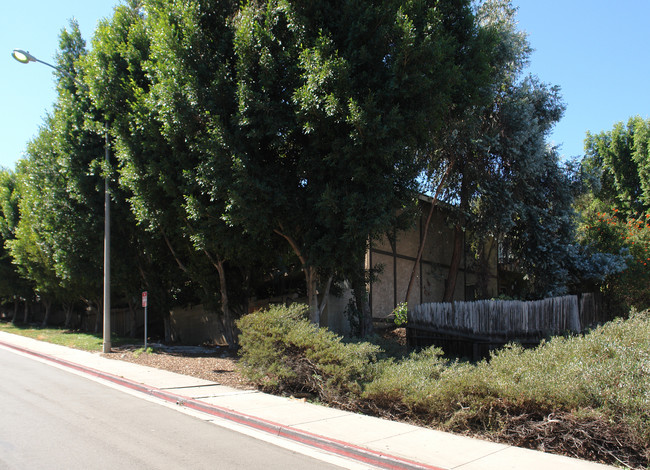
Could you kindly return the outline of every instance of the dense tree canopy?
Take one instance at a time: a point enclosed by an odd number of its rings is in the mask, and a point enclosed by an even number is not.
[[[428,150],[432,137],[441,130],[450,109],[463,109],[482,78],[475,60],[484,50],[469,3],[385,2],[359,4],[352,2],[279,2],[241,4],[203,1],[185,3],[154,1],[119,7],[111,23],[105,23],[98,33],[90,65],[91,87],[98,103],[114,120],[123,183],[134,195],[129,199],[140,222],[161,234],[184,269],[203,255],[217,268],[223,314],[228,316],[225,263],[243,264],[271,234],[285,241],[304,271],[313,321],[318,321],[323,305],[316,292],[327,293],[333,280],[357,277],[369,240],[394,226],[397,211],[414,200],[422,153]]]
[[[101,276],[102,179],[110,179],[113,219],[114,284],[119,302],[132,304],[138,289],[157,291],[159,312],[169,312],[169,305],[203,302],[221,316],[229,342],[234,342],[233,319],[246,310],[253,283],[266,281],[268,271],[289,273],[292,264],[302,272],[312,320],[318,322],[331,288],[347,279],[354,288],[360,312],[367,276],[362,263],[370,241],[405,224],[403,216],[413,208],[423,181],[439,181],[445,174],[443,195],[456,209],[451,223],[459,233],[472,232],[478,239],[506,234],[539,294],[550,292],[567,278],[563,261],[570,234],[570,185],[545,137],[563,111],[557,89],[520,75],[530,52],[524,34],[516,30],[512,6],[505,0],[410,1],[282,0],[252,1],[182,0],[129,0],[98,26],[89,54],[75,24],[61,34],[57,104],[16,172],[21,220],[12,223],[8,192],[1,197],[8,229],[2,231],[17,268],[42,296],[62,301],[81,297],[97,300]],[[108,130],[112,164],[103,163],[104,131]],[[453,263],[448,282],[452,291],[454,278]],[[9,176],[0,189],[13,187]]]
[[[604,131],[598,134],[587,133],[585,144],[586,155],[583,161],[583,170],[588,182],[588,188],[595,199],[609,209],[616,209],[629,217],[650,211],[650,121],[637,116],[629,119],[627,123],[617,123],[611,131]]]
[[[486,268],[490,250],[497,247],[487,240],[498,239],[527,281],[527,289],[517,294],[527,297],[540,297],[561,292],[568,282],[570,265],[567,254],[573,239],[573,188],[569,173],[562,168],[555,150],[548,145],[546,138],[565,110],[557,88],[541,83],[537,78],[523,75],[531,50],[524,33],[516,29],[515,11],[508,2],[495,0],[481,3],[476,11],[477,35],[465,39],[479,44],[477,54],[463,75],[469,84],[476,84],[475,98],[464,107],[452,107],[444,131],[435,135],[431,142],[434,151],[428,154],[426,172],[428,192],[448,202],[449,222],[454,228],[454,241],[443,301],[450,301],[454,298],[458,273],[463,255],[469,255],[479,271]],[[488,296],[486,283],[479,281],[477,295],[482,297]],[[463,253],[465,240],[470,240],[473,253]],[[480,275],[482,281],[488,276]]]
[[[16,265],[9,249],[9,243],[15,239],[15,234],[20,215],[19,210],[19,192],[16,174],[8,170],[1,170],[0,175],[0,293],[0,301],[12,301],[14,305],[12,320],[17,321],[19,302],[31,296],[32,288],[24,277],[20,276]]]
[[[306,3],[296,1],[245,5],[235,22],[235,52],[238,112],[236,116],[237,147],[233,165],[235,180],[229,212],[247,226],[274,232],[287,241],[299,259],[305,273],[312,320],[317,322],[322,308],[316,296],[318,290],[326,293],[333,278],[354,276],[362,261],[369,241],[395,226],[397,211],[414,200],[422,153],[428,150],[430,139],[441,130],[449,108],[463,108],[472,89],[461,77],[461,69],[470,68],[477,45],[463,38],[476,30],[469,2],[335,2],[319,1]]]

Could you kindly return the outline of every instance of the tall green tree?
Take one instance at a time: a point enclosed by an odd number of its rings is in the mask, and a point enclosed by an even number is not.
[[[52,184],[52,190],[41,197],[53,199],[54,211],[48,216],[52,218],[50,238],[55,262],[55,269],[66,294],[61,300],[65,303],[67,312],[66,323],[71,322],[70,314],[74,303],[84,299],[86,304],[101,305],[102,254],[104,212],[102,167],[105,145],[100,115],[92,103],[87,88],[81,81],[83,77],[80,62],[86,56],[86,44],[80,33],[78,22],[72,20],[68,29],[63,29],[60,35],[56,63],[59,68],[57,89],[58,95],[51,121],[54,143],[55,158],[49,163],[58,177]],[[98,321],[103,316],[97,315]]]
[[[626,124],[621,122],[614,125],[612,130],[594,134],[588,132],[585,141],[585,155],[582,165],[589,191],[595,200],[601,203],[601,209],[616,209],[628,216],[632,217],[650,210],[650,121],[637,116],[629,119]]]
[[[620,272],[611,273],[599,285],[615,304],[625,309],[631,306],[641,309],[650,307],[650,224],[650,155],[649,151],[650,137],[650,121],[637,116],[629,119],[627,123],[616,123],[611,130],[593,134],[588,132],[585,141],[585,155],[581,163],[582,175],[586,192],[579,198],[577,206],[581,216],[579,231],[581,243],[589,249],[626,259],[626,268]]]
[[[181,290],[219,311],[229,344],[235,342],[233,308],[246,311],[245,292],[226,280],[256,251],[246,234],[233,228],[221,215],[225,212],[229,162],[228,131],[223,126],[234,112],[234,86],[229,69],[232,58],[232,32],[227,25],[237,5],[226,2],[185,2],[151,1],[142,3],[132,2],[117,8],[112,19],[102,24],[95,38],[95,46],[90,62],[92,88],[99,106],[108,112],[116,139],[121,187],[129,193],[128,199],[138,223],[147,229],[152,239],[163,244],[180,273],[172,274],[176,291]],[[189,300],[184,295],[178,301]]]
[[[64,29],[60,35],[59,52],[56,59],[58,96],[52,113],[41,128],[36,138],[29,144],[26,159],[22,161],[18,173],[21,191],[20,216],[15,239],[10,242],[11,253],[23,276],[33,281],[38,295],[45,305],[46,311],[43,322],[47,323],[53,302],[65,303],[69,314],[73,304],[83,299],[97,304],[100,297],[102,220],[101,201],[99,190],[100,175],[95,161],[103,154],[103,140],[87,122],[93,122],[93,109],[85,86],[81,82],[76,62],[85,54],[85,45],[76,22],[72,21],[68,30]]]
[[[235,2],[203,1],[192,2],[151,1],[147,4],[148,12],[147,24],[151,39],[151,86],[150,102],[156,104],[152,111],[160,124],[161,135],[170,151],[166,161],[183,170],[177,176],[177,193],[171,195],[178,215],[183,222],[181,226],[183,239],[194,249],[193,258],[199,266],[206,262],[215,274],[207,276],[199,276],[208,296],[213,292],[219,293],[210,303],[218,305],[229,343],[235,341],[234,318],[247,310],[247,293],[241,283],[231,282],[246,276],[244,272],[254,263],[264,258],[265,237],[260,234],[254,238],[225,215],[229,202],[229,191],[232,186],[231,158],[234,145],[233,141],[232,118],[237,111],[236,84],[234,80],[233,33],[231,22],[239,5]]]
[[[472,240],[478,264],[485,267],[485,248],[489,239],[507,239],[513,255],[530,280],[529,295],[543,296],[562,289],[568,278],[567,256],[560,247],[569,247],[572,241],[571,204],[573,200],[568,177],[561,169],[556,154],[545,142],[549,132],[562,115],[564,107],[559,96],[559,89],[541,83],[536,78],[522,76],[531,51],[524,32],[517,30],[515,9],[508,0],[489,0],[478,4],[476,11],[476,30],[472,36],[458,36],[464,40],[477,42],[482,62],[475,61],[465,74],[475,78],[483,70],[484,80],[477,84],[478,91],[465,107],[452,110],[443,131],[434,136],[427,171],[428,180],[432,183],[431,193],[447,201],[450,208],[449,223],[454,227],[454,243],[442,301],[452,301],[456,288],[456,282],[467,239]],[[478,68],[477,63],[488,64],[487,70]],[[484,285],[478,295],[488,295]],[[560,188],[558,192],[548,192],[549,187]],[[536,257],[544,251],[544,263]]]
[[[0,170],[0,301],[5,302],[13,302],[14,306],[12,321],[17,323],[19,303],[23,301],[27,303],[32,293],[31,285],[19,274],[6,242],[15,239],[15,233],[19,218],[19,190],[15,172],[8,170]]]
[[[39,296],[46,306],[45,324],[48,320],[52,302],[64,303],[67,312],[66,323],[71,321],[72,306],[80,301],[100,306],[103,258],[102,251],[104,228],[104,179],[110,176],[110,169],[104,165],[105,142],[103,117],[91,100],[88,88],[82,81],[84,73],[83,64],[86,55],[85,44],[76,21],[71,21],[69,29],[62,30],[56,59],[57,99],[53,111],[28,149],[27,156],[20,167],[19,178],[21,191],[20,216],[15,238],[10,244],[12,254],[23,275],[34,282]],[[111,260],[114,275],[111,281],[114,291],[122,298],[133,293],[139,274],[132,260],[136,259],[133,218],[124,201],[117,192],[113,192],[114,249],[119,255]],[[103,315],[97,315],[97,330]]]
[[[459,21],[454,23],[454,41],[467,57],[457,71],[459,86],[454,100],[460,104],[448,109],[442,128],[432,134],[428,150],[423,156],[424,191],[433,196],[419,249],[411,274],[405,297],[408,301],[426,241],[431,218],[439,200],[446,200],[456,209],[449,222],[454,229],[454,242],[443,300],[449,301],[453,296],[462,255],[464,235],[468,228],[468,214],[476,182],[486,175],[480,175],[483,165],[487,174],[494,165],[490,160],[490,127],[494,127],[495,115],[499,108],[499,101],[514,85],[526,62],[530,50],[524,34],[516,29],[515,12],[509,1],[489,0],[475,4],[473,21]]]
[[[472,17],[468,2],[348,2],[344,1],[286,2],[246,2],[236,19],[235,52],[238,107],[236,151],[234,155],[235,183],[229,213],[252,229],[272,231],[287,242],[299,260],[305,275],[311,320],[318,323],[322,311],[329,287],[335,278],[348,278],[360,266],[369,241],[395,226],[398,212],[415,199],[420,154],[427,149],[432,134],[443,125],[448,108],[459,105],[453,98],[460,96],[458,68],[473,58],[455,38],[457,23],[471,23]]]
[[[143,231],[137,228],[124,192],[118,186],[113,166],[105,161],[107,146],[110,158],[111,142],[106,132],[110,125],[105,112],[96,106],[89,88],[83,81],[88,67],[86,49],[77,24],[73,20],[69,30],[62,30],[57,64],[61,72],[59,80],[59,94],[54,114],[59,170],[64,179],[71,215],[59,222],[57,233],[65,242],[58,243],[58,272],[62,279],[63,286],[76,293],[72,299],[92,295],[91,299],[100,299],[102,274],[104,261],[102,253],[105,211],[104,202],[105,180],[109,180],[111,219],[111,293],[121,305],[127,304],[134,310],[136,300],[145,286],[142,273],[154,271],[145,252],[148,240]],[[97,330],[104,315],[97,315]]]
[[[101,112],[101,118],[110,133],[111,149],[111,165],[103,171],[110,176],[112,213],[124,218],[129,223],[121,227],[113,223],[112,227],[127,229],[119,238],[113,234],[112,239],[122,241],[119,252],[132,261],[121,270],[119,278],[128,282],[123,292],[130,307],[134,307],[141,289],[149,292],[152,317],[160,322],[166,338],[171,338],[169,314],[173,292],[179,292],[187,279],[170,267],[167,246],[163,243],[175,237],[165,232],[154,222],[163,219],[169,222],[164,226],[174,233],[179,223],[174,223],[176,214],[166,198],[166,191],[174,189],[173,177],[181,170],[170,165],[157,172],[154,164],[169,154],[168,148],[163,145],[157,121],[147,113],[146,96],[149,86],[149,80],[145,71],[149,50],[149,42],[145,30],[141,2],[130,1],[115,8],[113,17],[100,22],[93,38],[93,49],[84,62],[85,77],[94,104]],[[143,193],[158,202],[154,207],[143,204]]]
[[[6,242],[19,273],[33,283],[35,292],[46,309],[42,324],[47,325],[53,302],[63,295],[60,279],[57,274],[55,253],[56,219],[62,210],[61,203],[65,204],[64,188],[57,170],[54,137],[50,119],[40,130],[36,138],[29,143],[25,159],[18,163],[18,181],[21,197],[19,201],[20,218],[15,231],[15,238]]]
[[[540,297],[561,293],[567,288],[569,266],[567,252],[574,240],[574,214],[572,205],[575,192],[570,173],[561,166],[557,152],[547,144],[546,139],[553,126],[561,117],[564,107],[559,98],[558,89],[544,85],[531,78],[527,78],[502,95],[498,102],[498,110],[486,134],[488,146],[483,147],[467,176],[472,180],[468,226],[475,236],[498,238],[502,240],[528,279],[528,296]]]

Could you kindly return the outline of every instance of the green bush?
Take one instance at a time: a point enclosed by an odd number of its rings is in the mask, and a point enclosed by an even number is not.
[[[554,339],[533,350],[512,349],[495,354],[489,365],[481,366],[494,388],[494,394],[503,397],[517,397],[556,409],[560,407],[567,410],[586,408],[596,409],[616,419],[626,419],[640,431],[650,442],[650,314],[634,314],[627,320],[615,320],[583,336]]]
[[[402,326],[407,324],[408,320],[408,306],[407,302],[404,302],[397,305],[397,306],[393,311],[394,319],[394,323],[398,326]]]
[[[402,419],[450,431],[478,433],[517,445],[548,450],[607,462],[624,461],[633,467],[650,464],[650,313],[636,313],[626,320],[615,320],[583,336],[555,338],[532,350],[512,345],[494,353],[489,360],[475,364],[446,360],[438,348],[429,348],[400,359],[393,358],[379,359],[383,352],[378,346],[368,343],[345,343],[339,336],[310,324],[305,316],[306,306],[276,307],[240,319],[242,364],[245,374],[263,388],[287,393],[306,392],[316,394],[323,401],[382,416]]]
[[[650,314],[633,314],[628,320],[615,320],[583,336],[555,338],[532,350],[512,345],[494,353],[490,360],[474,364],[444,361],[437,349],[427,349],[400,362],[383,363],[375,380],[366,386],[363,397],[370,403],[367,407],[385,415],[405,418],[418,423],[456,432],[476,432],[519,445],[568,453],[579,457],[600,459],[610,462],[622,459],[633,466],[650,464]]]
[[[143,348],[139,348],[134,351],[133,350],[133,355],[136,359],[137,358],[144,353],[145,354],[151,354],[155,352],[155,350],[151,347],[147,347],[146,350],[143,346]]]
[[[378,413],[388,416],[396,416],[425,425],[454,431],[471,429],[478,430],[494,426],[488,424],[490,417],[483,417],[484,411],[493,405],[488,382],[477,366],[463,362],[450,362],[442,357],[442,351],[437,348],[429,348],[417,353],[413,353],[407,358],[401,361],[387,361],[381,366],[375,380],[368,384],[363,395],[364,400],[372,404],[367,407],[376,407]]]
[[[328,402],[344,404],[354,401],[360,394],[364,383],[371,380],[380,347],[366,343],[345,344],[341,337],[326,329],[320,328],[310,323],[306,316],[307,306],[295,304],[289,307],[279,306],[247,315],[239,320],[238,326],[241,331],[240,340],[241,371],[251,380],[263,389],[289,393],[311,393]]]

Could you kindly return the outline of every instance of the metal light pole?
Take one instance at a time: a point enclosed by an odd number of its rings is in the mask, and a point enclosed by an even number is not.
[[[103,345],[102,350],[105,354],[111,352],[111,339],[110,316],[111,303],[110,302],[110,208],[109,177],[108,172],[105,177],[105,219],[104,242],[104,269],[103,292]],[[86,91],[89,91],[87,86],[78,80],[68,72],[60,68],[36,58],[28,52],[18,49],[14,49],[12,53],[12,57],[19,62],[26,64],[30,62],[37,62],[43,64],[52,68],[67,76],[73,80]],[[108,171],[110,160],[110,152],[109,143],[108,126],[105,122],[105,157],[106,167]]]

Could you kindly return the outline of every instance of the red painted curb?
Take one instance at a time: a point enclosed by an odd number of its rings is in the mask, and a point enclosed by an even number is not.
[[[445,470],[440,468],[364,448],[342,441],[322,436],[242,413],[158,389],[121,377],[51,356],[47,354],[34,351],[0,341],[1,345],[57,364],[110,382],[144,394],[194,410],[227,420],[261,431],[329,452],[333,454],[388,470]]]

